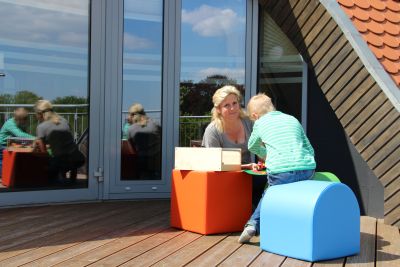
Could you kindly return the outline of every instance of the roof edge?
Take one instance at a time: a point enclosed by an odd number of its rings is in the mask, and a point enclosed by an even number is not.
[[[389,99],[398,112],[400,112],[400,90],[396,84],[380,63],[360,34],[350,19],[340,6],[336,0],[319,0],[322,5],[323,5],[340,28],[368,71]]]

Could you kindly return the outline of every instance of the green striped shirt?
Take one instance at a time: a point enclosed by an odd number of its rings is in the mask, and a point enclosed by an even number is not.
[[[310,170],[315,169],[316,165],[314,157],[314,151],[308,139],[305,134],[301,125],[296,118],[278,111],[273,111],[264,115],[254,123],[253,131],[248,142],[248,147],[251,152],[266,160],[267,173],[273,174],[298,170]]]
[[[10,137],[18,137],[33,138],[35,137],[25,132],[21,129],[19,128],[14,119],[13,117],[5,122],[0,131],[0,145],[2,146],[6,146],[7,144],[7,139]]]

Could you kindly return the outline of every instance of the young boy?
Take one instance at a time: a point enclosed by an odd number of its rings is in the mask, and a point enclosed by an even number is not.
[[[258,94],[250,99],[247,108],[251,120],[255,121],[252,133],[248,142],[248,147],[251,152],[257,155],[261,158],[265,158],[265,162],[269,186],[295,182],[312,178],[316,165],[314,158],[314,151],[300,124],[296,118],[276,110],[270,98],[264,94]],[[259,233],[261,198],[256,209],[247,223],[238,241],[241,243],[246,243],[254,236]]]
[[[14,110],[14,116],[6,121],[1,128],[0,133],[0,178],[2,175],[2,159],[3,151],[7,144],[7,139],[10,137],[21,137],[30,138],[34,139],[35,137],[25,132],[25,127],[27,122],[28,116],[28,111],[24,108],[21,107]]]

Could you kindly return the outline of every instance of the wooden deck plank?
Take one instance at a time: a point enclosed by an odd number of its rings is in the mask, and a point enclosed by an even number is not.
[[[313,263],[312,267],[343,267],[343,266],[345,262],[345,258],[341,258],[337,259],[328,261],[324,261]]]
[[[311,267],[312,263],[310,262],[300,260],[287,257],[281,266],[282,267],[295,267],[293,266],[300,267]]]
[[[35,210],[30,207],[6,209],[0,209],[1,216],[0,219],[0,226],[2,229],[7,226],[12,225],[15,227],[15,225],[26,221],[31,221],[37,218],[39,218],[53,210],[53,208],[49,206],[42,206],[38,207],[35,207]],[[64,212],[68,210],[64,207],[61,207],[60,210],[64,210]]]
[[[399,228],[382,224],[381,220],[369,217],[361,217],[361,254],[343,259],[311,263],[261,251],[257,238],[250,244],[241,245],[237,241],[239,233],[204,236],[199,234],[169,228],[169,201],[141,201],[139,202],[122,202],[111,205],[100,203],[89,205],[84,204],[80,210],[80,204],[71,209],[65,209],[65,216],[69,218],[77,209],[86,215],[74,216],[75,220],[87,220],[82,224],[77,224],[73,227],[48,234],[36,234],[38,239],[21,243],[11,249],[0,250],[1,266],[117,266],[121,265],[126,266],[231,266],[306,267],[373,266],[400,266],[400,239]],[[43,210],[47,214],[51,214],[50,209],[56,210],[61,207],[44,208],[35,206],[31,211],[25,210],[25,216],[32,216],[32,221],[37,221],[38,216]],[[94,220],[88,220],[89,217],[98,218],[99,214],[109,215]],[[18,240],[25,237],[21,236],[16,238]],[[90,214],[91,209],[96,212]],[[49,229],[42,229],[44,233]],[[25,220],[28,225],[30,220]]]
[[[154,266],[182,266],[189,263],[197,257],[205,252],[228,236],[224,234],[220,234],[218,235],[213,235],[203,236],[176,252],[156,263]]]
[[[232,253],[242,245],[237,242],[239,234],[235,232],[235,234],[229,236],[207,251],[191,262],[186,266],[205,266],[203,267],[215,266],[221,262],[225,259]]]
[[[100,265],[98,262],[108,257],[140,242],[158,234],[163,231],[167,230],[169,227],[169,221],[163,217],[161,218],[154,218],[138,225],[134,225],[126,231],[119,231],[110,235],[83,243],[77,247],[65,251],[55,259],[48,258],[46,262],[55,261],[57,262],[56,266],[86,266],[95,262]]]
[[[119,244],[119,248],[124,248],[120,250],[113,250],[108,243],[106,247],[109,250],[105,251],[114,253],[104,256],[104,247],[99,248],[99,251],[103,257],[101,260],[97,261],[93,258],[90,263],[95,263],[96,266],[115,266],[123,264],[160,245],[179,235],[183,234],[185,231],[169,228],[158,233],[145,233],[144,235],[134,236],[126,240],[122,240],[122,245],[117,239],[111,246]],[[77,257],[77,261],[68,261],[68,265],[65,265],[65,261],[58,266],[86,266],[88,263],[87,261],[83,262],[79,261],[79,257]],[[96,252],[94,255],[98,255]]]
[[[400,266],[400,239],[399,228],[394,226],[385,225],[382,220],[378,220],[377,229],[377,252],[376,267],[396,267]]]
[[[126,206],[125,209],[111,209],[105,206],[101,206],[97,209],[84,211],[79,209],[68,212],[68,216],[63,216],[60,218],[44,218],[45,220],[42,225],[35,225],[35,228],[31,225],[24,230],[16,231],[7,237],[7,239],[0,242],[0,251],[6,252],[4,251],[14,250],[15,247],[34,240],[39,240],[63,231],[102,219],[109,216],[114,216],[131,208]],[[2,255],[0,252],[0,259],[2,259]]]
[[[150,204],[146,206],[137,207],[137,212],[142,213],[130,212],[127,210],[123,210],[123,213],[116,216],[111,216],[98,221],[96,224],[87,224],[57,233],[44,239],[40,239],[40,243],[35,240],[32,242],[27,243],[21,248],[27,248],[17,251],[12,251],[7,254],[14,254],[14,256],[3,261],[0,261],[0,265],[7,265],[9,262],[19,266],[25,264],[34,265],[40,262],[38,265],[48,265],[46,256],[53,255],[49,258],[60,258],[57,254],[57,252],[62,251],[81,243],[99,237],[103,238],[108,232],[113,232],[113,228],[120,229],[141,221],[143,217],[141,216],[157,216],[157,212],[161,211],[159,207]]]
[[[59,264],[63,266],[84,266],[101,259],[111,254],[114,250],[118,249],[118,244],[114,247],[105,244],[114,244],[122,242],[126,239],[126,237],[134,236],[137,242],[145,238],[168,228],[168,221],[162,217],[155,216],[143,222],[133,224],[125,228],[116,230],[112,232],[88,241],[80,243],[80,244],[50,255],[31,263],[31,265],[42,266],[51,266]]]
[[[286,257],[264,251],[262,253],[258,255],[258,257],[248,266],[255,267],[259,267],[263,266],[268,267],[277,267],[281,266],[282,262],[286,259]]]
[[[347,257],[346,267],[374,267],[375,263],[375,250],[376,228],[376,218],[361,216],[361,229],[360,252],[358,255]]]
[[[260,255],[262,251],[259,246],[259,237],[252,238],[252,242],[248,244],[244,244],[240,247],[233,253],[221,263],[220,262],[219,266],[227,267],[234,266],[246,266],[250,264],[252,262]]]
[[[167,257],[175,252],[180,249],[191,243],[197,239],[201,237],[201,234],[190,232],[185,232],[182,234],[177,236],[137,257],[136,257],[120,266],[125,266],[141,267],[150,266]]]
[[[16,247],[12,247],[0,250],[0,261],[8,258],[16,256],[20,254],[25,253],[31,250],[36,249],[42,246],[46,246],[52,242],[63,242],[66,237],[68,236],[64,234],[74,229],[78,229],[78,233],[81,233],[80,229],[83,229],[80,227],[84,226],[85,221],[74,225],[70,225],[72,228],[57,229],[60,231],[55,231],[49,230],[51,233],[44,238],[31,239],[25,242],[18,242]],[[21,240],[20,238],[16,240]]]
[[[36,215],[34,214],[28,215],[29,225],[31,227],[26,227],[26,220],[16,220],[16,223],[2,226],[2,233],[0,237],[0,243],[7,240],[18,237],[16,234],[24,235],[34,231],[37,229],[45,228],[46,226],[56,222],[60,219],[65,218],[65,213],[71,214],[73,216],[79,215],[79,212],[72,207],[68,209],[54,209],[45,210],[41,214],[42,208]],[[14,219],[10,218],[11,222]]]

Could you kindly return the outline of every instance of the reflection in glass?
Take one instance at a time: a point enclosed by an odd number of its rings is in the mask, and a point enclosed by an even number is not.
[[[187,146],[195,144],[197,140],[202,138],[203,130],[210,120],[210,111],[212,107],[212,96],[216,89],[228,84],[235,85],[244,96],[245,56],[246,0],[235,1],[227,0],[215,1],[193,0],[182,0],[181,38],[181,66],[180,89],[180,146]]]
[[[123,76],[122,113],[123,123],[121,147],[121,180],[150,180],[161,179],[161,128],[162,106],[162,68],[163,4],[161,0],[142,1],[136,0],[124,0],[124,31]]]
[[[303,66],[302,59],[297,49],[265,10],[261,10],[260,15],[259,64],[259,71],[258,88],[259,92],[263,92],[270,96],[276,108],[281,111],[294,116],[301,122],[302,88],[302,70]]]
[[[86,164],[78,169],[76,183],[49,183],[49,163],[54,157],[46,151],[42,153],[32,151],[32,144],[23,139],[37,138],[37,122],[33,108],[34,103],[40,99],[49,99],[53,105],[53,110],[65,119],[71,130],[74,142],[86,158],[88,147],[88,83],[89,1],[64,1],[60,0],[48,1],[43,0],[33,1],[0,1],[1,6],[0,13],[0,43],[0,73],[5,73],[0,78],[0,127],[7,128],[7,122],[15,118],[14,110],[18,110],[23,106],[27,111],[26,123],[22,125],[16,124],[31,137],[22,136],[14,133],[6,137],[9,141],[7,147],[2,140],[2,147],[6,148],[2,155],[3,170],[1,179],[0,192],[49,189],[78,188],[87,187],[87,168]],[[15,138],[22,138],[17,141]]]

